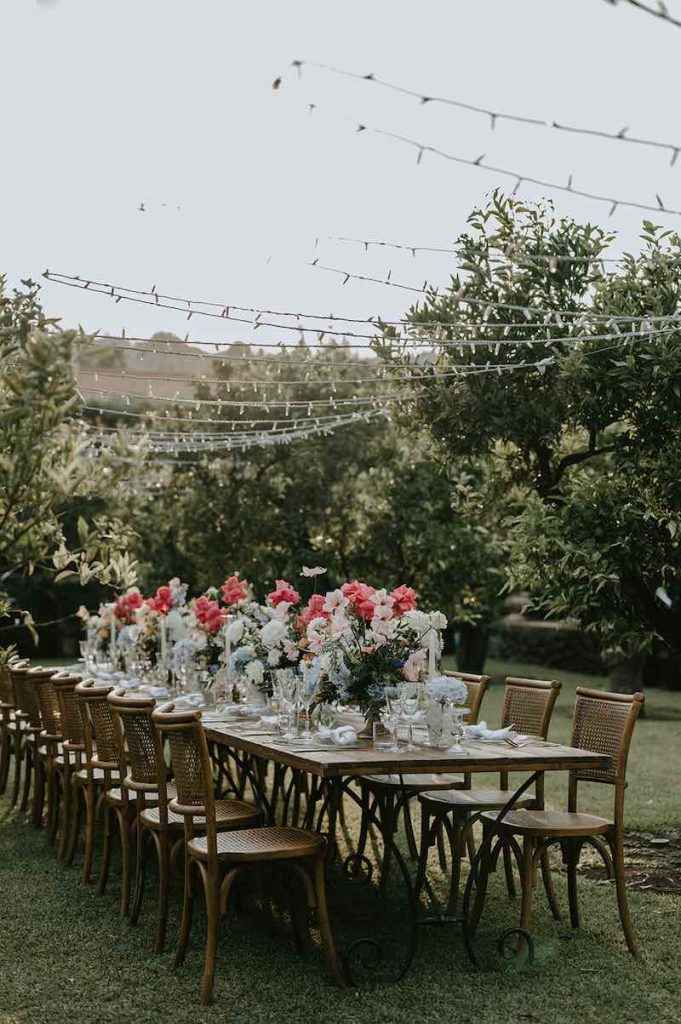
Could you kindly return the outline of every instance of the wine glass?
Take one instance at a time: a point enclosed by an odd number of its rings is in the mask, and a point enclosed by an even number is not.
[[[405,749],[412,752],[418,749],[413,741],[413,728],[415,723],[419,720],[420,716],[418,704],[418,687],[416,683],[401,683],[398,687],[399,715],[399,720],[406,724],[408,737]]]
[[[300,742],[304,744],[312,744],[314,740],[310,730],[310,709],[314,698],[315,686],[308,686],[303,676],[297,679],[296,698],[296,708],[304,712],[304,729],[303,734],[300,738]]]

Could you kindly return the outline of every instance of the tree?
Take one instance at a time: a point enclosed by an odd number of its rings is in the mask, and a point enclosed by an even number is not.
[[[94,459],[91,440],[79,415],[80,401],[75,387],[73,365],[76,352],[88,342],[79,332],[60,332],[57,321],[46,318],[40,305],[37,287],[30,281],[23,282],[23,289],[7,294],[5,278],[0,276],[0,616],[17,609],[14,599],[23,578],[39,570],[55,580],[74,575],[84,584],[95,578],[103,583],[128,585],[135,569],[125,551],[128,531],[103,508],[128,470],[120,452]],[[32,628],[32,617],[28,611],[23,613],[25,624]]]
[[[486,208],[474,211],[456,247],[461,268],[446,291],[429,290],[424,302],[409,309],[406,324],[417,324],[423,347],[435,352],[433,372],[416,390],[415,411],[449,459],[494,457],[500,474],[523,493],[522,502],[504,513],[510,541],[509,585],[530,589],[535,606],[554,616],[572,615],[601,636],[604,646],[627,654],[648,646],[656,635],[681,657],[681,625],[679,536],[681,453],[681,321],[656,319],[679,315],[680,238],[644,221],[642,254],[625,258],[615,271],[606,272],[602,261],[614,237],[595,226],[555,219],[550,208],[494,194]],[[400,366],[424,365],[423,355],[385,329],[379,351]],[[489,343],[457,349],[452,342],[476,340]],[[504,372],[488,371],[487,366],[501,362],[509,367]]]

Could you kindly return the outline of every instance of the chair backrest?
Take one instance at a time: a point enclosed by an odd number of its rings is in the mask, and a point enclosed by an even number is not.
[[[75,690],[82,677],[76,674],[71,674],[67,672],[59,672],[52,677],[52,685],[57,697],[59,706],[62,740],[67,750],[85,751],[85,738],[83,720],[81,709]]]
[[[176,711],[172,701],[153,710],[152,719],[161,736],[166,736],[169,744],[171,762],[178,799],[171,801],[171,809],[185,815],[185,823],[191,832],[193,817],[198,816],[205,818],[205,830],[208,842],[208,851],[211,856],[217,856],[215,820],[215,809],[212,771],[206,736],[202,725],[200,711]]]
[[[128,696],[124,690],[115,690],[107,696],[114,717],[120,724],[119,734],[120,738],[119,756],[122,769],[126,770],[124,781],[126,788],[142,794],[149,792],[158,793],[159,810],[161,821],[167,824],[167,771],[163,753],[162,742],[151,717],[156,703],[154,698],[145,696]]]
[[[43,729],[48,739],[57,741],[61,739],[61,726],[59,705],[52,681],[57,671],[56,669],[47,669],[39,667],[29,669],[28,676],[28,681],[33,685],[37,699]]]
[[[626,783],[626,768],[633,730],[645,700],[641,693],[625,694],[578,688],[576,692],[576,698],[572,728],[572,745],[578,748],[609,755],[612,760],[611,768],[584,770],[571,773],[571,799],[576,799],[576,784],[579,780],[605,783],[616,786],[623,794]]]
[[[87,763],[88,769],[97,767],[106,770],[115,770],[119,768],[119,751],[116,733],[116,727],[107,696],[115,688],[109,684],[98,683],[91,679],[87,679],[76,685],[75,692],[81,705],[84,730]],[[96,741],[96,756],[94,749],[94,741]]]
[[[444,670],[443,675],[461,679],[466,685],[468,692],[468,696],[465,706],[469,708],[470,714],[467,720],[468,724],[474,724],[478,722],[482,701],[490,683],[490,677],[486,675],[479,675],[448,670]]]
[[[14,708],[14,694],[12,684],[11,674],[9,665],[0,666],[0,703],[9,708]]]
[[[29,726],[34,729],[42,729],[40,714],[40,710],[35,689],[28,679],[29,667],[29,661],[24,661],[11,666],[10,671],[15,707],[28,721]]]
[[[556,680],[539,680],[514,677],[507,677],[505,683],[504,701],[502,707],[502,727],[513,725],[518,733],[547,738],[551,719],[556,700],[562,685]]]

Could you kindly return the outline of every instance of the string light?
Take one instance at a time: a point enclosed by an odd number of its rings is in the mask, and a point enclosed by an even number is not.
[[[675,27],[681,27],[681,20],[672,16],[666,7],[666,5],[658,0],[658,6],[653,8],[642,2],[642,0],[624,0],[624,2],[647,14],[662,20]],[[605,0],[613,6],[614,6],[620,1],[618,0]]]
[[[373,84],[387,90],[418,100],[421,106],[436,104],[448,106],[483,116],[489,123],[489,127],[494,130],[498,122],[505,122],[591,137],[657,149],[668,150],[671,154],[671,165],[675,164],[681,149],[680,144],[627,135],[629,128],[625,127],[616,132],[561,124],[554,120],[547,120],[525,115],[513,114],[448,97],[416,91],[378,77],[374,73],[364,74],[357,73],[319,62],[304,60],[293,60],[292,65],[301,75],[303,67],[310,67],[344,77]]]
[[[572,317],[581,319],[585,322],[593,321],[608,323],[642,323],[674,320],[672,315],[614,315],[583,310],[551,309],[465,296],[465,284],[459,291],[451,294],[450,299],[464,305],[481,306],[487,309],[503,309],[522,313],[527,316],[546,316],[545,322],[493,324],[489,326],[518,327],[545,327],[551,319]],[[209,305],[219,308],[221,304],[184,298],[179,300],[184,306],[170,306],[160,302],[146,301],[144,297],[161,295],[154,290],[132,289],[84,278],[79,275],[68,275],[45,271],[44,276],[55,283],[134,302],[185,312],[190,306],[197,315],[225,319],[220,315],[196,308],[200,305]],[[370,323],[376,328],[372,334],[359,334],[333,329],[308,328],[279,324],[269,325],[286,330],[309,330],[322,335],[365,338],[374,342],[382,325],[396,325],[405,328],[433,328],[433,322],[380,321],[376,318],[354,321],[334,315],[333,320],[344,322]],[[437,291],[426,282],[420,288],[391,280],[392,271],[383,279],[358,274],[338,268],[321,265],[316,259],[306,264],[312,268],[341,275],[348,281],[352,279],[394,287],[417,294],[431,294]],[[465,327],[469,329],[480,325],[459,321],[438,324],[442,327]],[[288,348],[280,341],[260,343],[269,347],[278,346],[281,352]],[[281,316],[313,317],[313,314],[295,313],[274,313]],[[329,344],[305,342],[307,347],[329,349]],[[225,342],[201,342],[206,345],[220,347]],[[256,346],[257,342],[248,341],[240,343]],[[351,348],[352,344],[348,343],[338,348]],[[410,340],[419,341],[415,335]],[[362,345],[355,347],[366,348],[370,346]]]
[[[530,174],[484,162],[485,153],[475,158],[470,158],[451,153],[440,148],[392,131],[371,126],[363,122],[353,122],[355,133],[367,133],[387,138],[417,150],[417,164],[421,163],[424,154],[428,153],[450,162],[494,173],[514,180],[513,192],[517,191],[523,184],[531,184],[554,191],[568,193],[585,199],[608,204],[610,217],[620,207],[642,210],[658,214],[662,212],[672,216],[681,216],[681,210],[666,207],[660,196],[656,194],[657,206],[635,200],[630,200],[577,188],[573,185],[573,174],[569,175],[565,184],[535,177]],[[320,105],[312,104],[312,110],[317,111]],[[345,123],[349,123],[347,118],[341,118]]]

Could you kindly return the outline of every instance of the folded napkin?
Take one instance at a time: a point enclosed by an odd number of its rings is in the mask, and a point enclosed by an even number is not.
[[[279,722],[279,715],[266,715],[260,717],[260,723],[266,726],[277,726]]]
[[[163,698],[171,696],[167,687],[159,686],[151,686],[147,691],[149,695],[155,698]]]
[[[183,695],[176,700],[176,705],[184,705],[193,708],[199,707],[203,702],[203,693],[187,693]]]
[[[507,739],[513,731],[513,726],[497,729],[488,729],[485,721],[482,721],[477,724],[468,725],[464,730],[464,734],[466,738],[474,739],[501,740]]]
[[[349,746],[354,745],[358,742],[357,731],[351,726],[346,725],[335,728],[320,726],[318,731],[319,735],[322,739],[329,739],[333,745],[342,746]]]

